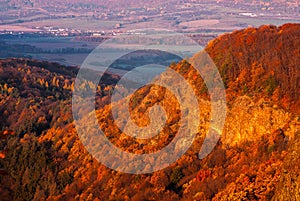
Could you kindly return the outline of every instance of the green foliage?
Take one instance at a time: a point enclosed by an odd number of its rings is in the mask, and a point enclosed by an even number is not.
[[[204,82],[201,88],[200,93],[201,94],[203,94],[208,93],[208,89],[205,83]]]
[[[40,188],[49,193],[51,182],[44,180],[44,176],[52,172],[52,176],[53,175],[57,174],[49,168],[53,162],[51,158],[49,147],[48,143],[41,143],[37,141],[37,138],[32,135],[27,135],[28,140],[21,144],[14,139],[10,142],[11,146],[10,145],[11,150],[8,154],[4,164],[6,168],[15,182],[14,193],[14,200],[32,200],[35,194],[37,188],[42,187]]]
[[[232,62],[231,55],[229,54],[227,54],[224,61],[222,62],[221,67],[219,71],[220,71],[220,74],[223,80],[224,84],[227,89],[229,80],[228,76],[228,71],[233,68],[233,64]]]
[[[274,150],[275,145],[274,147],[274,145],[270,145],[269,147],[268,145],[268,150],[267,150],[269,154],[273,152]]]
[[[137,182],[139,182],[141,179],[141,175],[135,175],[134,177],[134,181]]]
[[[248,93],[249,89],[247,85],[244,85],[243,89],[243,93],[246,94]]]
[[[274,77],[275,76],[271,76],[271,74],[265,82],[265,85],[266,91],[269,96],[272,95],[276,88],[278,84],[277,83]]]
[[[171,174],[170,179],[171,183],[175,184],[176,185],[184,176],[181,169],[178,167],[176,167]]]
[[[145,104],[148,105],[152,103],[151,101],[146,101]]]
[[[184,60],[179,64],[180,66],[180,72],[179,70],[180,74],[184,74],[188,72],[190,65],[188,62],[189,61]]]
[[[65,187],[73,181],[73,176],[72,174],[67,172],[68,171],[64,171],[60,174],[59,175],[57,179],[57,187],[59,191],[60,191],[64,190]]]
[[[22,123],[18,128],[16,132],[18,135],[22,135],[26,133],[32,132],[34,131],[33,127],[34,129],[34,124],[35,120],[31,118],[27,118],[29,119],[25,119]]]

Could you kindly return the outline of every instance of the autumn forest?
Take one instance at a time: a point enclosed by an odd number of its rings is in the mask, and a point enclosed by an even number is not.
[[[152,200],[230,200],[300,200],[300,88],[300,24],[286,24],[279,27],[267,25],[256,28],[249,28],[222,35],[209,42],[205,49],[217,66],[226,88],[227,114],[222,136],[213,150],[206,158],[199,160],[198,155],[210,122],[210,107],[207,87],[200,76],[189,62],[185,60],[171,64],[170,68],[181,74],[191,85],[197,96],[201,113],[200,124],[194,143],[183,156],[169,167],[150,174],[125,174],[108,168],[97,161],[85,148],[79,138],[75,128],[72,113],[72,93],[75,79],[79,69],[75,67],[68,67],[55,63],[26,59],[0,59],[0,176],[0,200],[6,201],[15,200],[87,200],[131,200],[135,201]],[[118,75],[107,73],[101,80],[98,86],[92,86],[90,82],[82,83],[82,88],[97,88],[96,104],[98,124],[105,132],[106,137],[115,145],[123,150],[134,153],[152,153],[171,142],[180,126],[180,114],[178,103],[168,90],[156,85],[148,85],[138,90],[131,99],[129,105],[132,117],[140,125],[147,125],[149,121],[147,115],[150,108],[157,103],[167,110],[167,123],[159,135],[150,141],[134,139],[124,134],[116,125],[112,116],[110,101],[115,82],[119,79]],[[85,114],[85,107],[79,111]]]

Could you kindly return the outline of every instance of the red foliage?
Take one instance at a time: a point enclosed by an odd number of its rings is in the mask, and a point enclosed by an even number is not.
[[[200,170],[197,175],[197,177],[196,175],[197,181],[202,182],[204,182],[207,178],[211,176],[211,170]]]

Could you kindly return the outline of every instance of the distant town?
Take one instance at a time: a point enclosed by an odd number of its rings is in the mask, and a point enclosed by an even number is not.
[[[214,0],[210,1],[184,0],[172,0],[165,3],[160,0],[155,0],[150,2],[133,0],[129,2],[123,0],[117,1],[106,1],[102,0],[96,1],[68,1],[62,2],[55,0],[50,2],[42,1],[37,2],[29,1],[12,0],[10,1],[0,2],[0,34],[18,34],[31,33],[56,36],[92,36],[96,37],[107,36],[113,36],[119,34],[130,34],[130,30],[155,27],[170,29],[175,31],[187,33],[203,33],[208,32],[221,33],[251,26],[258,26],[264,24],[270,24],[279,25],[289,22],[300,23],[300,5],[299,0],[249,0]]]
[[[299,0],[212,0],[208,1],[202,0],[156,0],[151,1],[135,0],[130,1],[122,0],[114,0],[110,1],[102,0],[68,0],[62,2],[58,0],[49,1],[12,0],[0,2],[0,58],[17,57],[22,57],[58,62],[67,65],[80,65],[87,55],[105,39],[121,35],[136,35],[143,34],[142,28],[166,29],[185,34],[193,39],[203,47],[210,41],[219,35],[237,30],[269,24],[279,26],[286,23],[300,23],[300,7]]]

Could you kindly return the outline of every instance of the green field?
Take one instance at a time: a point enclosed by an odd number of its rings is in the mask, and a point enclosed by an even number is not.
[[[20,23],[19,25],[30,27],[42,27],[49,26],[62,28],[79,29],[84,31],[91,30],[97,30],[101,31],[105,29],[112,29],[114,28],[116,23],[120,23],[117,21],[107,21],[92,19],[86,18],[80,17],[82,18],[73,18],[55,19],[39,20],[41,21],[28,22]]]

